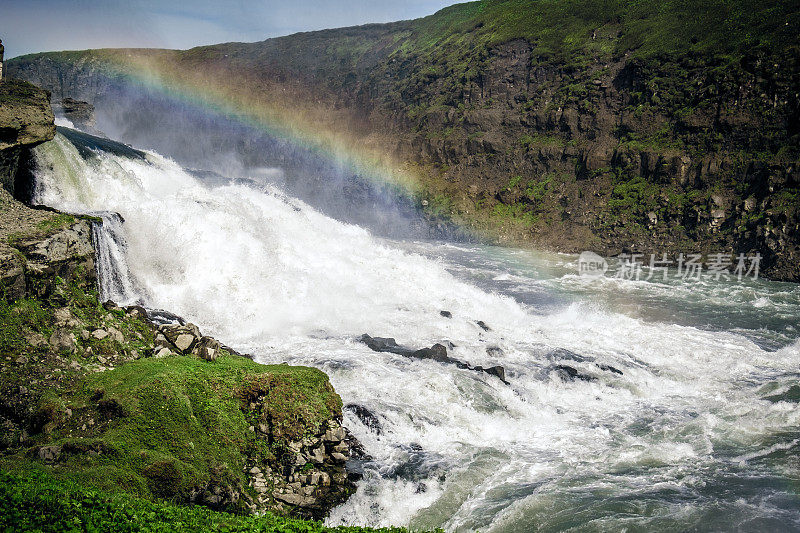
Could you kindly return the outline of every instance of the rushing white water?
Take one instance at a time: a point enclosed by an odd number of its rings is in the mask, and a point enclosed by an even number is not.
[[[797,458],[799,411],[795,402],[768,400],[797,382],[800,365],[799,286],[761,281],[740,284],[705,281],[693,285],[586,279],[575,276],[574,258],[503,249],[443,244],[380,241],[361,228],[337,222],[267,186],[209,185],[157,154],[132,159],[101,152],[86,160],[60,135],[38,149],[37,201],[68,211],[120,213],[125,224],[107,226],[101,234],[104,295],[176,312],[232,346],[256,354],[258,361],[313,365],[326,371],[345,403],[363,405],[377,416],[381,430],[370,429],[348,409],[344,420],[372,456],[356,495],[330,515],[330,524],[393,525],[501,532],[578,528],[599,530],[800,529]],[[510,386],[493,377],[432,362],[373,352],[354,338],[364,332],[416,347],[451,341],[451,355],[475,365],[504,365]],[[556,365],[571,366],[592,380],[568,380]],[[480,319],[492,328],[486,332],[475,323]]]

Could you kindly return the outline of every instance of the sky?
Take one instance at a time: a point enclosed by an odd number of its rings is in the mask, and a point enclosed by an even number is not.
[[[373,22],[386,22],[423,17],[461,0],[178,0],[168,2],[153,0],[0,0],[0,38],[4,42],[6,59],[32,52],[111,47],[151,47],[184,49],[200,45],[234,41],[251,42],[298,32],[363,24]]]

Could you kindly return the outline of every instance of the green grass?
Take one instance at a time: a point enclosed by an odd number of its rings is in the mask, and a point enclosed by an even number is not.
[[[53,476],[108,491],[121,491],[149,498],[164,497],[184,501],[192,490],[211,481],[214,476],[223,476],[242,487],[248,485],[244,473],[246,455],[266,463],[282,453],[287,441],[300,439],[308,428],[318,428],[324,421],[341,414],[341,400],[333,391],[325,374],[316,369],[283,365],[264,366],[242,357],[225,354],[213,363],[185,356],[133,361],[106,372],[89,374],[70,390],[60,394],[59,410],[64,413],[68,409],[74,414],[68,417],[53,411],[49,416],[54,422],[46,435],[46,443],[59,445],[73,451],[65,454],[52,471]],[[269,445],[248,427],[269,422],[276,440]],[[0,461],[7,468],[27,468],[31,464],[26,456],[17,456]],[[248,403],[261,395],[264,399],[264,412],[251,412]]]
[[[44,533],[88,532],[151,533],[183,532],[190,533],[218,532],[335,533],[406,533],[404,528],[387,528],[375,529],[355,527],[328,528],[317,522],[278,517],[268,513],[262,516],[240,516],[199,507],[189,507],[163,503],[155,503],[123,494],[110,494],[58,480],[39,469],[20,474],[0,472],[0,531],[34,531]]]

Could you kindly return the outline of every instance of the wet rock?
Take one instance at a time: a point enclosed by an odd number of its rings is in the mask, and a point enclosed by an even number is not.
[[[116,304],[116,303],[110,300],[108,300],[102,304],[103,308],[108,311],[111,312],[119,312],[123,311],[121,307]]]
[[[481,372],[485,372],[498,377],[505,383],[503,367],[499,366],[491,367],[491,370],[481,367],[472,367],[467,363],[448,356],[447,349],[444,345],[438,343],[428,348],[424,348],[416,350],[397,345],[396,341],[392,338],[388,338],[372,337],[367,334],[363,334],[359,340],[375,351],[393,353],[411,358],[435,361],[441,363],[454,365],[461,369]]]
[[[394,338],[371,337],[365,333],[360,340],[370,348],[375,351],[382,352],[386,351],[396,353],[394,351],[398,346]]]
[[[181,317],[175,314],[165,310],[151,310],[148,314],[151,321],[157,325],[174,325],[172,324],[186,325],[186,321]]]
[[[350,411],[368,428],[377,435],[381,435],[383,432],[380,422],[377,416],[364,406],[356,404],[347,404],[344,408]]]
[[[504,355],[504,352],[499,346],[493,345],[486,347],[486,353],[491,356],[500,356]]]
[[[596,381],[596,378],[580,373],[576,368],[566,365],[557,365],[553,368],[564,381],[573,381],[577,379],[584,381]]]
[[[474,370],[486,373],[498,377],[502,381],[507,384],[508,384],[505,378],[505,370],[503,366],[497,365],[495,366],[486,368],[479,366],[474,367]]]
[[[614,373],[620,375],[624,375],[622,371],[613,366],[605,364],[597,364],[598,368],[602,370]]]

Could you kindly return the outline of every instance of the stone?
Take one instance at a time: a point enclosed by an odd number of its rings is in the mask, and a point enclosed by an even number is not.
[[[253,466],[249,471],[249,473],[254,475],[262,472],[261,471],[257,466]]]
[[[195,337],[189,334],[181,334],[176,337],[175,342],[175,346],[181,351],[185,353],[190,351],[190,347],[191,348],[195,342]]]
[[[324,442],[338,442],[343,440],[346,436],[344,429],[340,427],[333,429],[329,429],[325,434],[323,438]]]
[[[275,498],[288,504],[296,506],[301,506],[307,502],[307,498],[299,494],[291,493],[284,494],[276,494]]]
[[[91,333],[87,330],[82,330],[80,333],[81,338],[85,341],[89,340],[90,336],[91,338]]]
[[[30,345],[34,347],[46,346],[48,343],[47,339],[40,333],[27,330],[29,331],[25,331],[23,335],[26,342]]]
[[[331,458],[335,461],[341,463],[343,463],[347,461],[347,457],[341,453],[335,452],[331,454]]]
[[[111,338],[115,341],[119,343],[124,343],[125,340],[123,335],[119,330],[112,326],[108,326],[107,330]]]
[[[106,330],[102,329],[97,329],[92,332],[92,337],[93,337],[98,340],[102,340],[108,337],[110,335],[109,334]]]
[[[26,292],[26,283],[24,271],[25,265],[25,259],[14,249],[4,244],[0,244],[0,286],[2,293],[6,300],[11,301],[15,301],[25,296]]]
[[[127,315],[135,318],[146,319],[148,318],[147,312],[144,308],[140,306],[133,305],[125,307],[125,311]]]
[[[170,349],[165,347],[165,348],[158,349],[158,350],[154,355],[155,358],[161,358],[168,357],[172,355],[173,355],[171,350]]]
[[[323,464],[325,457],[324,447],[319,447],[312,450],[308,458],[310,462],[317,464]]]
[[[442,317],[448,318],[452,318],[452,313],[448,311],[444,310],[442,310],[439,312]]]
[[[56,445],[42,446],[38,451],[38,455],[40,459],[46,462],[53,462],[57,461],[60,456],[61,451],[61,447]]]
[[[203,336],[197,344],[194,350],[201,359],[208,361],[212,361],[216,360],[220,352],[220,343],[211,337]]]
[[[52,334],[49,340],[50,345],[58,351],[66,351],[73,352],[77,346],[77,343],[75,337],[70,330],[63,328],[57,328]]]
[[[64,307],[54,310],[54,318],[56,325],[63,326],[75,326],[79,324],[74,320],[71,312],[69,308]]]

